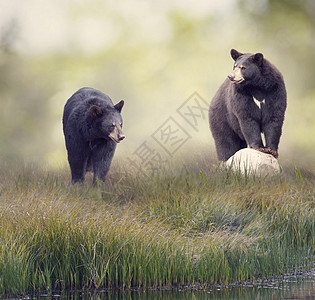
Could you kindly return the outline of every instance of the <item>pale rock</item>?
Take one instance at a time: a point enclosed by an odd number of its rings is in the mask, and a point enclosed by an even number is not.
[[[258,175],[262,176],[271,175],[275,175],[280,174],[281,169],[277,159],[272,156],[273,155],[263,153],[257,150],[247,148],[240,150],[237,152],[224,163],[230,169],[234,171],[239,172],[244,175]]]

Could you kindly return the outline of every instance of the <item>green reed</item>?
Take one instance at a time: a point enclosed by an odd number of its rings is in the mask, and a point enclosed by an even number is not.
[[[17,169],[3,165],[1,169],[0,200],[0,294],[24,294],[29,292],[52,291],[58,289],[131,288],[167,287],[188,284],[207,284],[252,281],[275,276],[291,271],[306,270],[313,261],[315,238],[314,174],[310,172],[303,178],[303,172],[289,169],[280,176],[272,178],[244,177],[208,164],[202,169],[175,167],[171,170],[150,179],[131,172],[121,173],[118,166],[112,170],[105,186],[91,187],[91,177],[84,186],[70,186],[68,171],[48,172],[44,169],[28,166]]]

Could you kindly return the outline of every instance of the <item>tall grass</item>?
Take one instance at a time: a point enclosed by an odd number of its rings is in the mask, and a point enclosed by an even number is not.
[[[172,170],[149,179],[132,172],[120,172],[118,165],[112,170],[105,187],[92,188],[90,179],[84,186],[70,186],[68,170],[52,173],[40,168],[29,166],[16,168],[6,165],[1,165],[0,202],[0,294],[21,294],[58,289],[76,289],[130,287],[148,288],[186,284],[206,284],[251,281],[278,275],[294,270],[307,269],[313,260],[315,241],[314,173],[299,171],[288,167],[281,176],[272,178],[244,177],[216,167],[210,164],[201,163],[194,166],[178,167],[174,166]]]

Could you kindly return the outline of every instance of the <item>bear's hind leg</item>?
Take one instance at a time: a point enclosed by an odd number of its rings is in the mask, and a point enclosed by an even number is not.
[[[246,141],[243,140],[231,130],[229,133],[225,132],[224,134],[220,135],[215,138],[215,142],[216,150],[219,162],[220,161],[226,161],[238,151],[242,149],[247,147]]]

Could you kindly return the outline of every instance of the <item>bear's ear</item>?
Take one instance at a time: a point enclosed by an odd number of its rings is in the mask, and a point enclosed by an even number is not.
[[[234,49],[231,49],[230,53],[232,58],[233,58],[234,61],[236,61],[239,57],[243,55],[243,53],[241,53]]]
[[[120,102],[115,105],[114,104],[115,109],[119,111],[120,113],[124,105],[124,100],[121,100]]]
[[[102,115],[102,111],[100,107],[95,105],[92,105],[90,108],[90,113],[93,118],[95,118],[101,115]]]
[[[257,65],[261,67],[263,64],[263,60],[264,58],[262,53],[257,53],[253,56],[253,60]]]

